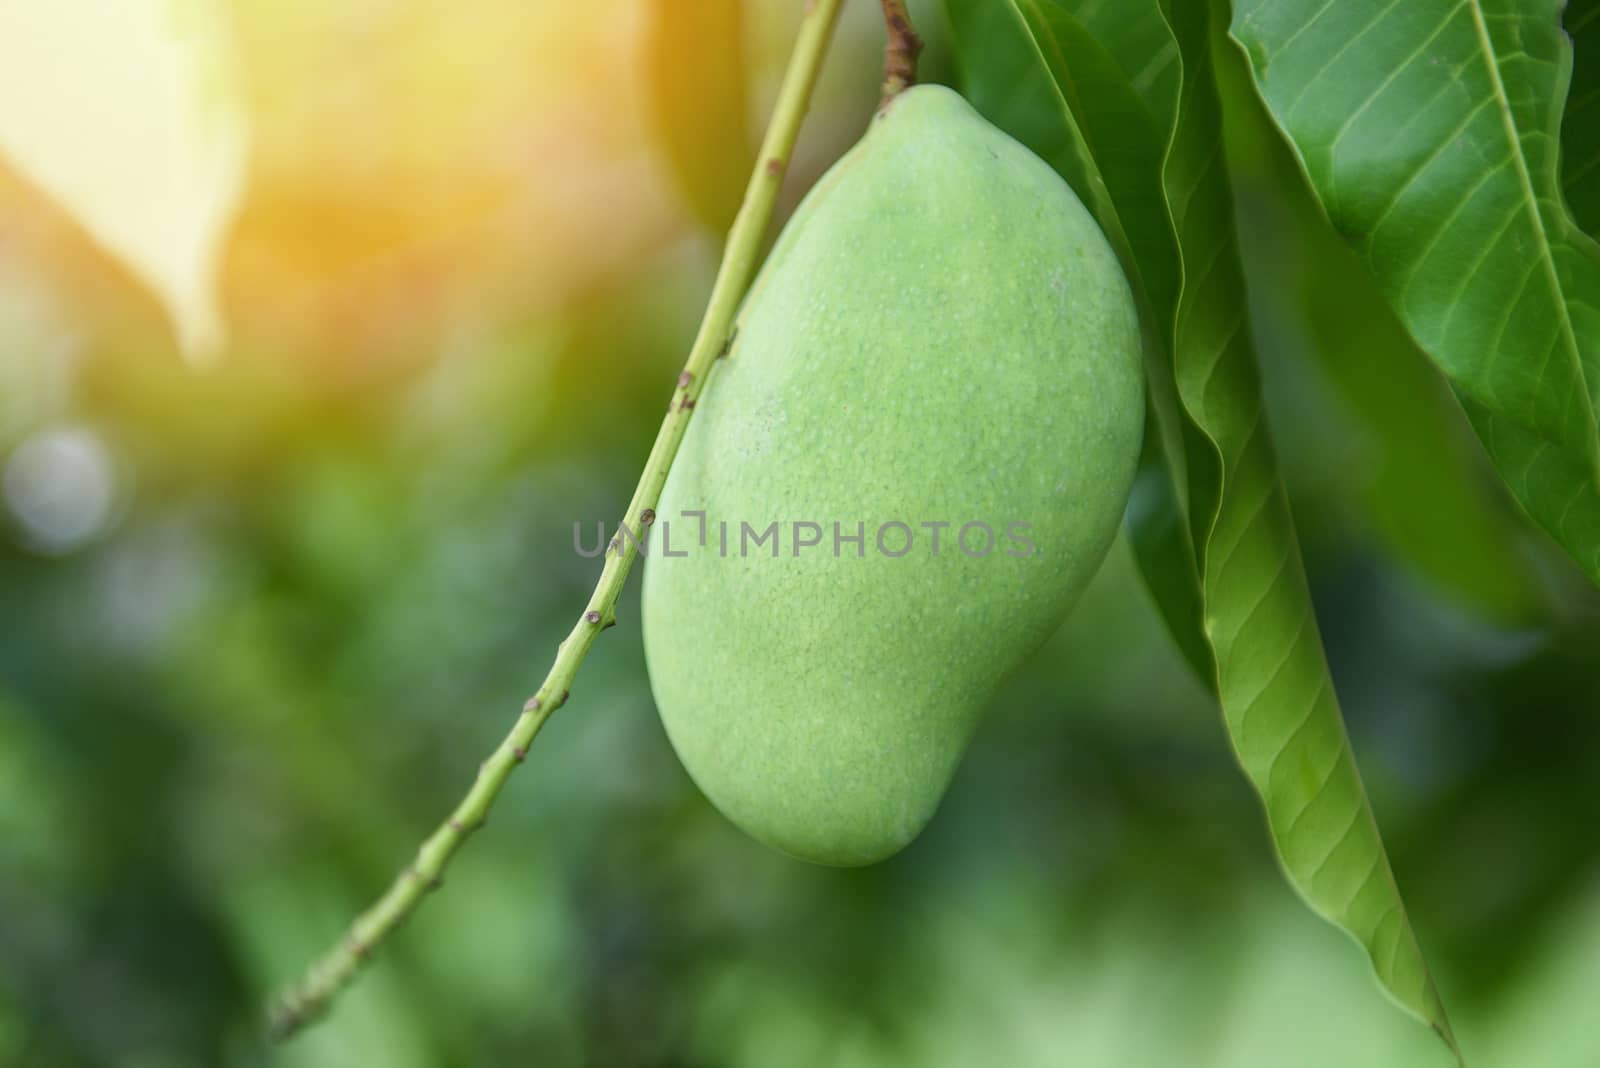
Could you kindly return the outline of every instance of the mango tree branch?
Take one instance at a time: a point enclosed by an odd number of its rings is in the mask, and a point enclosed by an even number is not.
[[[880,107],[917,82],[917,60],[923,45],[910,20],[904,0],[881,0],[887,35],[882,92]]]
[[[506,738],[482,764],[473,785],[442,826],[423,842],[413,862],[401,872],[385,894],[353,923],[341,940],[310,966],[298,983],[282,994],[270,1012],[269,1031],[277,1039],[287,1038],[325,1011],[330,1002],[389,933],[414,910],[427,892],[438,886],[446,865],[468,835],[483,825],[490,807],[546,719],[566,701],[572,680],[600,631],[614,623],[617,599],[642,542],[709,369],[731,339],[734,315],[756,269],[761,242],[770,224],[774,205],[843,0],[809,0],[769,125],[741,207],[732,226],[703,320],[626,514],[607,550],[601,576],[585,609],[559,650],[545,680],[523,709]]]

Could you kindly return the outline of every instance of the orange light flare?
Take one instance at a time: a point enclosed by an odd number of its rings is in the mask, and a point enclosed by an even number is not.
[[[228,0],[229,27],[249,125],[246,183],[241,211],[227,234],[218,282],[231,343],[222,361],[266,360],[315,382],[350,388],[428,366],[440,353],[561,312],[583,298],[667,269],[663,256],[692,244],[709,277],[717,243],[700,230],[659,147],[647,64],[641,62],[646,34],[668,0],[590,0],[584,4],[489,0],[461,6],[441,0],[360,0],[332,5],[309,0]],[[150,291],[82,232],[65,212],[0,162],[0,253],[38,279],[88,356],[180,360],[168,324]],[[783,197],[788,208],[830,158],[856,137],[868,113],[877,28],[865,11],[839,42],[833,76],[825,79]],[[740,40],[705,47],[740,47],[748,71],[748,113],[763,116],[799,7],[749,3]],[[684,55],[684,82],[698,85],[694,55]]]
[[[236,0],[229,7],[251,129],[245,200],[227,241],[219,280],[231,339],[228,360],[259,356],[302,364],[305,372],[342,381],[386,375],[430,360],[443,341],[561,306],[620,269],[673,242],[689,225],[654,157],[638,74],[628,59],[644,21],[638,0],[597,0],[581,5],[492,0],[467,5],[421,0],[321,4],[308,0]],[[140,282],[93,245],[65,211],[0,162],[0,252],[46,281],[54,304],[91,349],[148,348],[161,312]]]
[[[453,332],[556,307],[680,232],[684,221],[654,161],[633,66],[625,60],[641,24],[639,4],[622,0],[576,5],[498,1],[454,6],[434,0],[330,7],[297,0],[289,5],[245,4],[238,18],[256,133],[250,191],[230,249],[226,281],[227,305],[240,335],[292,358],[302,353],[331,373],[367,373],[430,358],[441,339]]]

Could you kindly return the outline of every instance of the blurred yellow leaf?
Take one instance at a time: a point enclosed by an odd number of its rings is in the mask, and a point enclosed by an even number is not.
[[[644,56],[657,143],[686,203],[702,225],[718,236],[728,228],[739,206],[755,153],[748,131],[748,95],[744,53],[743,0],[649,0]]]
[[[105,249],[121,260],[160,296],[173,320],[185,353],[197,360],[215,352],[224,338],[216,292],[216,276],[222,245],[241,199],[248,128],[221,10],[215,0],[0,0],[0,156],[57,202]]]

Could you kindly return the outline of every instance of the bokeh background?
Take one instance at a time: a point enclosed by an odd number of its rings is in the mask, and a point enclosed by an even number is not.
[[[232,340],[211,368],[185,362],[159,304],[51,199],[0,163],[0,1065],[42,1066],[788,1065],[1408,1068],[1449,1063],[1437,1041],[1385,1003],[1355,946],[1305,911],[1279,878],[1258,806],[1232,761],[1217,712],[1173,651],[1121,544],[1068,624],[1004,690],[932,827],[901,857],[859,872],[810,868],[747,840],[707,805],[677,763],[654,713],[641,653],[635,582],[572,692],[437,895],[385,948],[326,1022],[282,1049],[261,1044],[262,1004],[381,889],[457,797],[538,681],[597,575],[571,548],[573,522],[615,521],[627,500],[694,328],[798,15],[799,2],[239,2],[230,5],[252,132],[244,208],[227,241],[220,285]],[[1500,490],[1445,390],[1322,222],[1226,55],[1230,150],[1266,385],[1333,671],[1401,887],[1473,1063],[1523,1068],[1600,1066],[1600,598]],[[872,3],[850,3],[785,193],[783,211],[859,133],[874,105],[881,34]],[[952,81],[936,5],[919,4],[930,79]]]

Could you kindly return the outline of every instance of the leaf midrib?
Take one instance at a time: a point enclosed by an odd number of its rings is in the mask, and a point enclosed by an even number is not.
[[[1527,164],[1520,135],[1500,71],[1496,51],[1488,31],[1481,0],[1469,0],[1474,27],[1490,78],[1495,101],[1511,151],[1511,157],[1523,194],[1524,210],[1530,217],[1539,247],[1541,265],[1559,305],[1558,322],[1570,357],[1586,399],[1590,396],[1581,353],[1571,318],[1567,295],[1555,266],[1554,253],[1539,209],[1537,196]],[[1596,433],[1596,421],[1592,406],[1585,405],[1589,410],[1590,445],[1588,461],[1596,476],[1600,478],[1600,433]]]

